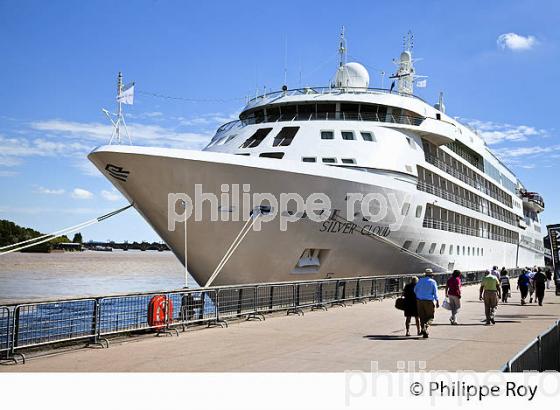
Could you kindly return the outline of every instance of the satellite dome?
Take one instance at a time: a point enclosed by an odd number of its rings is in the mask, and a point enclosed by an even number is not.
[[[402,52],[400,56],[400,61],[402,62],[406,62],[410,63],[412,59],[412,57],[410,51],[406,50]]]
[[[364,66],[356,62],[351,62],[343,65],[339,68],[336,74],[335,79],[333,86],[339,88],[368,88],[369,84],[369,74]]]

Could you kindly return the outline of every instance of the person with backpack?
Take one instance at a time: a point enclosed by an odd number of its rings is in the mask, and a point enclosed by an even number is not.
[[[502,302],[507,303],[511,287],[510,280],[507,270],[503,267],[500,273],[500,282],[502,293]]]
[[[520,292],[521,296],[521,305],[525,305],[526,304],[525,300],[528,294],[529,288],[530,279],[529,275],[528,270],[524,270],[523,272],[518,278],[517,284],[517,288]]]

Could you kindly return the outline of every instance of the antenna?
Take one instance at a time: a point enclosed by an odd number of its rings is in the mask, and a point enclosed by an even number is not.
[[[122,72],[119,71],[118,75],[117,84],[117,103],[118,107],[117,118],[118,118],[116,127],[115,132],[116,130],[116,138],[118,143],[121,143],[120,126],[119,127],[120,122],[119,119],[121,119],[123,115],[122,114],[122,103],[119,98],[122,92],[123,86],[123,79]]]
[[[343,25],[341,31],[340,35],[339,54],[340,55],[339,66],[341,67],[346,63],[347,53],[346,43],[345,36],[345,28]]]
[[[409,30],[405,36],[403,36],[403,51],[413,52],[412,51],[412,50],[414,46],[414,37],[413,33]]]
[[[286,34],[284,48],[285,48],[284,53],[284,83],[283,85],[287,87],[287,74],[288,68],[287,70],[288,52],[288,39]]]

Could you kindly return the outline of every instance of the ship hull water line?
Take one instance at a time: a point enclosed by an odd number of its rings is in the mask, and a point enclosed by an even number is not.
[[[480,135],[447,114],[442,94],[434,107],[412,93],[416,76],[412,54],[412,35],[407,37],[393,78],[397,86],[388,90],[369,88],[369,74],[362,64],[346,61],[346,43],[343,30],[340,39],[340,62],[330,87],[309,87],[262,94],[248,101],[237,120],[223,125],[202,151],[115,145],[102,146],[90,153],[89,158],[128,200],[168,245],[200,285],[211,283],[219,285],[378,275],[418,273],[429,267],[436,271],[481,270],[497,265],[509,268],[542,265],[544,253],[539,213],[544,210],[544,202],[538,193],[528,192],[520,180],[493,154]],[[251,210],[267,203],[252,203],[249,210],[241,202],[243,195],[234,195],[246,184],[249,194],[269,193],[278,201],[281,194],[297,194],[304,200],[319,192],[330,199],[329,220],[319,222],[306,217],[287,223],[287,229],[281,229],[279,218],[300,210],[279,207],[275,220],[260,223],[260,230],[244,231]],[[212,218],[212,205],[204,202],[185,223],[179,222],[171,230],[168,221],[169,194],[185,194],[195,202],[197,185],[201,193],[212,194],[221,200],[226,185],[230,204],[221,203],[218,218]],[[375,194],[387,199],[387,214],[382,218],[372,218],[347,204],[352,194]],[[174,213],[185,212],[174,203]]]

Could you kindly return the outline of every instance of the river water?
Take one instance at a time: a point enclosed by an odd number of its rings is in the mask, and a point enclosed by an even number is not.
[[[122,293],[178,289],[184,287],[185,279],[184,269],[172,252],[142,251],[116,251],[110,252],[99,252],[93,251],[58,253],[16,253],[0,256],[0,304],[61,298],[88,296],[101,296]],[[198,285],[189,275],[188,282],[190,287]]]

